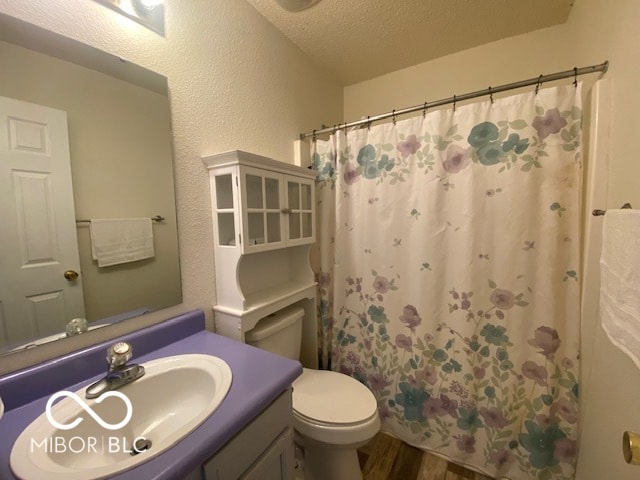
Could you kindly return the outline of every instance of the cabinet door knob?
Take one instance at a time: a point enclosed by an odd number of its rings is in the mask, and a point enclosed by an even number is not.
[[[293,211],[289,208],[283,208],[282,211],[282,213],[287,214],[289,214]]]

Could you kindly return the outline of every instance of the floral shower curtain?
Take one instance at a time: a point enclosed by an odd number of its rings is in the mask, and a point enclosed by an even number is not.
[[[573,479],[576,456],[578,378],[581,161],[581,86],[568,85],[465,106],[356,131],[339,131],[327,141],[315,141],[311,151],[318,176],[318,210],[320,222],[321,353],[326,367],[349,374],[368,386],[375,394],[383,423],[382,430],[424,450],[429,450],[500,479]]]

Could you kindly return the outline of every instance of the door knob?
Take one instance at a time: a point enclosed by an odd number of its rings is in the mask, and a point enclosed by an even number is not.
[[[626,431],[623,435],[623,454],[626,462],[628,463],[637,465],[640,464],[640,435],[635,433]]]
[[[64,272],[64,278],[70,281],[76,280],[79,276],[78,272],[77,272],[73,270],[68,270]]]

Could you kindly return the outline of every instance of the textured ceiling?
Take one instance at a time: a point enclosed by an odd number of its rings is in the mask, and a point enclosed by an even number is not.
[[[490,42],[566,22],[574,0],[323,0],[310,8],[296,13],[288,12],[273,0],[246,0],[312,59],[333,73],[346,86],[403,68]]]

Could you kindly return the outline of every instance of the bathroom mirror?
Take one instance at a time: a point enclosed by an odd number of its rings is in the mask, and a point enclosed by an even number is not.
[[[0,198],[0,218],[5,235],[0,241],[5,256],[0,255],[0,354],[65,337],[65,326],[74,317],[86,317],[90,330],[182,302],[173,173],[173,151],[167,78],[112,55],[0,13],[0,97],[7,99],[4,105],[28,105],[27,109],[53,109],[66,112],[72,197],[75,211],[63,234],[56,203],[47,204],[42,217],[37,217],[28,207],[41,196],[46,200],[60,193],[48,181],[47,174],[35,173],[27,166],[0,171],[0,190],[11,194]],[[152,218],[162,216],[152,223],[153,257],[100,268],[92,253],[89,219]],[[35,265],[60,263],[56,251],[76,241],[79,271],[76,279],[57,273],[63,287],[35,288],[41,276],[37,274],[24,280],[7,266],[15,258],[29,257],[17,270],[36,272]],[[24,147],[18,154],[37,152],[37,146],[42,144],[44,155],[51,144],[45,125],[17,120],[5,111],[5,151],[10,153],[14,141]],[[65,285],[80,293],[79,308],[64,291]],[[44,249],[39,241],[49,235],[52,252],[36,251]],[[26,289],[17,288],[21,282]]]

